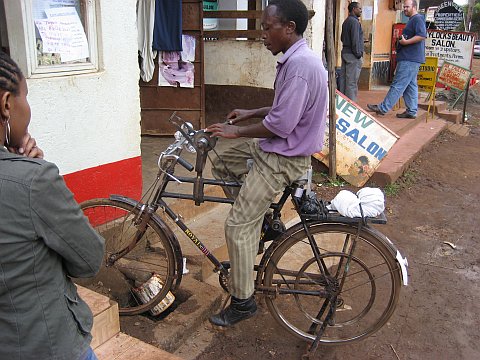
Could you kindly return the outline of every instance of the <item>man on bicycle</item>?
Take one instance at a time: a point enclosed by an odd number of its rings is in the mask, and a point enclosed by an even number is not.
[[[277,64],[277,72],[274,86],[275,96],[271,107],[250,110],[236,109],[227,116],[228,122],[211,125],[206,130],[216,136],[232,139],[242,137],[253,138],[248,141],[223,152],[213,165],[214,177],[227,180],[242,179],[244,175],[248,174],[226,219],[225,232],[231,266],[230,285],[231,302],[229,306],[210,318],[211,323],[220,326],[231,326],[256,314],[257,307],[253,295],[254,291],[253,268],[258,249],[261,227],[264,215],[278,194],[288,185],[302,176],[309,167],[311,154],[321,151],[326,121],[327,101],[327,76],[321,57],[316,55],[308,46],[303,37],[308,21],[308,10],[301,0],[271,0],[262,17],[263,38],[264,44],[273,54],[283,53]],[[249,118],[264,118],[261,122],[246,126],[235,125]],[[253,166],[248,170],[247,159],[253,159]]]

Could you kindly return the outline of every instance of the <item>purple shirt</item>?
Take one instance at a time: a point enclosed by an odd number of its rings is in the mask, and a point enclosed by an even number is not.
[[[321,150],[323,145],[323,140],[325,129],[328,99],[327,74],[320,57],[315,54],[308,46],[305,40],[301,39],[288,49],[278,62],[275,83],[275,97],[270,111],[263,121],[263,125],[277,136],[261,139],[259,143],[262,150],[266,152],[272,152],[287,156],[309,156]]]

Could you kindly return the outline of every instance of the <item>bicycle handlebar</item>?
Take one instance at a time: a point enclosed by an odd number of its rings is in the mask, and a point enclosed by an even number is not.
[[[178,163],[184,167],[184,168],[190,172],[193,171],[194,167],[192,164],[191,164],[186,160],[179,156],[177,158],[177,163]]]

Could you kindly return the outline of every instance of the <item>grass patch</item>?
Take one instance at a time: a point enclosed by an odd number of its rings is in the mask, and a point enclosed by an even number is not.
[[[393,184],[388,184],[384,187],[384,191],[385,195],[390,196],[395,196],[399,194],[401,188],[399,184],[397,183],[391,183]]]
[[[407,189],[414,185],[416,183],[417,175],[415,171],[411,170],[407,170],[397,181],[391,184],[389,184],[384,187],[384,191],[385,195],[390,196],[397,196],[402,190]]]
[[[340,177],[335,178],[337,179],[331,179],[333,178],[329,177],[328,173],[322,172],[314,172],[312,177],[312,181],[317,184],[322,186],[331,187],[340,187],[348,185],[347,182],[343,181]]]

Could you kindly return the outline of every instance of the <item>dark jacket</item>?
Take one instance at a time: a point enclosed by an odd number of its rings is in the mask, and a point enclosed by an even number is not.
[[[98,271],[103,257],[104,240],[91,228],[71,193],[67,188],[55,165],[40,159],[32,159],[10,153],[4,148],[0,148],[0,359],[18,360],[31,359],[61,359],[76,360],[89,348],[93,320],[91,311],[79,296],[70,277],[91,277]]]
[[[363,56],[364,48],[364,44],[363,31],[360,23],[357,17],[353,15],[349,15],[342,25],[341,40],[343,44],[342,53],[352,53],[355,57],[359,59]]]

